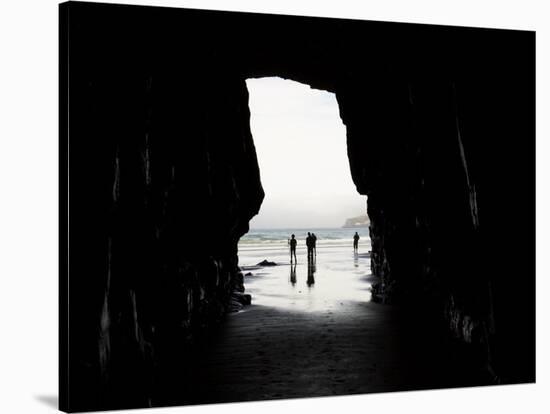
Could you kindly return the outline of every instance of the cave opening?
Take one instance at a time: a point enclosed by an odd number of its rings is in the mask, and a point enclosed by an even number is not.
[[[343,300],[369,301],[368,280],[370,272],[370,241],[365,196],[358,194],[351,177],[346,145],[346,129],[339,116],[339,109],[335,94],[324,90],[313,89],[309,85],[276,77],[250,78],[246,81],[249,94],[250,125],[265,195],[259,212],[250,222],[250,230],[239,241],[239,263],[249,277],[245,278],[246,291],[251,293],[255,304],[289,308],[295,311],[324,310]],[[308,255],[308,234],[312,234],[316,239],[312,257]],[[291,237],[294,233],[296,241],[296,258],[289,257]],[[356,232],[358,236],[357,250],[353,245]],[[276,266],[261,266],[258,270],[259,263],[270,263]]]
[[[535,380],[534,155],[534,34],[508,34],[485,30],[476,35],[470,30],[320,19],[301,17],[166,10],[155,14],[145,9],[118,7],[113,18],[96,4],[65,4],[65,27],[71,9],[71,42],[64,42],[63,82],[68,110],[60,111],[69,130],[63,132],[59,154],[71,179],[63,181],[59,192],[68,200],[60,214],[70,226],[60,248],[69,257],[60,273],[60,297],[66,298],[59,324],[66,327],[59,344],[70,344],[70,359],[64,363],[60,400],[73,410],[221,402],[523,382]],[[372,257],[364,259],[377,279],[368,292],[368,282],[354,291],[382,298],[388,306],[364,300],[314,302],[307,312],[293,312],[286,307],[262,306],[264,298],[288,302],[328,286],[320,269],[326,257],[319,248],[314,284],[308,286],[309,270],[304,252],[299,254],[292,300],[273,289],[259,295],[254,284],[264,277],[242,267],[244,257],[237,244],[260,225],[274,190],[263,175],[267,168],[258,131],[250,131],[250,95],[245,81],[275,74],[336,95],[338,103],[330,113],[344,123],[349,160],[342,148],[340,165],[348,166],[358,193],[367,195]],[[299,224],[327,210],[336,193],[326,190],[333,198],[316,202]],[[266,154],[284,171],[295,154],[290,147],[281,155]],[[224,324],[209,355],[201,342]],[[292,287],[292,267],[284,265],[283,284]],[[513,254],[519,260],[501,260],[516,239]],[[295,161],[298,178],[306,177],[301,158]],[[331,270],[342,275],[342,262],[332,261]],[[319,160],[316,145],[306,159]],[[268,258],[261,251],[252,266]],[[283,260],[290,261],[282,239]],[[330,182],[316,179],[324,191]],[[278,209],[278,216],[297,216]],[[520,225],[509,226],[511,214]],[[335,288],[348,285],[341,277]],[[296,103],[285,97],[283,107]],[[342,226],[347,214],[334,225]]]

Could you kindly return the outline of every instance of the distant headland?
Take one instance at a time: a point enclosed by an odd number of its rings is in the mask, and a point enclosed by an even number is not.
[[[341,227],[345,228],[366,227],[370,226],[370,221],[367,215],[362,215],[355,217],[346,219],[345,224]]]

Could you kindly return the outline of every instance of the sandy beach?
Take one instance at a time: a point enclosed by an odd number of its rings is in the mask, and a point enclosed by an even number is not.
[[[299,245],[297,249],[297,262],[291,265],[288,249],[240,251],[240,264],[245,277],[246,292],[253,296],[253,304],[272,307],[291,312],[320,312],[330,310],[337,313],[340,306],[354,302],[365,303],[371,300],[370,287],[371,280],[369,255],[366,250],[370,245],[363,247],[363,253],[354,254],[351,243],[347,246],[330,245],[317,248],[317,254],[312,262],[308,263],[305,247]],[[254,266],[264,260],[278,264],[275,266]],[[248,308],[245,312],[252,310]]]
[[[194,397],[183,403],[205,403],[323,396],[474,385],[484,382],[465,375],[467,364],[454,360],[446,337],[427,329],[414,311],[371,302],[370,285],[374,280],[370,273],[370,263],[365,242],[355,255],[350,244],[318,248],[314,266],[308,266],[305,250],[298,251],[298,264],[291,267],[286,251],[280,249],[266,250],[249,250],[240,254],[247,293],[252,295],[252,304],[239,312],[230,314],[214,335],[202,345],[203,362],[186,369]],[[254,266],[265,259],[276,266]]]

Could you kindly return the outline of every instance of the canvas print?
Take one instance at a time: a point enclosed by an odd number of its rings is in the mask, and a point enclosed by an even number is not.
[[[60,409],[71,412],[313,397],[535,382],[535,32],[522,31],[91,3],[69,2],[60,5]]]

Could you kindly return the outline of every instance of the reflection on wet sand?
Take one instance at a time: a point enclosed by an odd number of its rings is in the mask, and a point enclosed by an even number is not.
[[[314,274],[316,270],[315,261],[316,260],[312,259],[308,261],[308,272],[307,283],[308,287],[311,287],[315,282]]]
[[[370,260],[361,254],[354,254],[348,246],[337,247],[317,248],[317,255],[313,254],[307,261],[307,252],[298,255],[298,261],[290,263],[287,252],[252,252],[240,253],[240,262],[244,267],[248,264],[254,265],[264,260],[277,263],[277,266],[265,266],[260,269],[252,269],[252,275],[245,278],[246,292],[252,295],[252,304],[287,309],[298,312],[303,311],[325,311],[329,309],[340,312],[344,303],[368,302],[371,298],[370,289]]]
[[[296,263],[291,263],[290,268],[290,283],[293,285],[291,286],[295,286],[297,280],[296,277]]]

